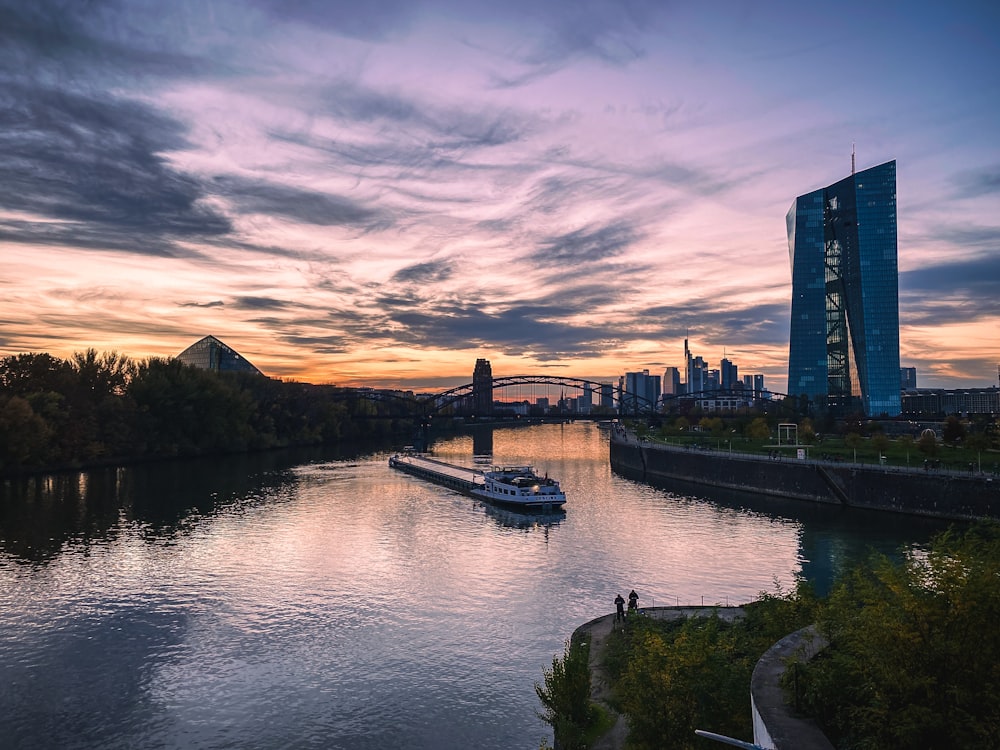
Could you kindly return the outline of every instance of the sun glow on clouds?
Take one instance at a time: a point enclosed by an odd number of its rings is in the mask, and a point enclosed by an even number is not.
[[[711,19],[695,7],[660,9],[640,3],[416,3],[361,6],[255,1],[157,5],[125,0],[111,24],[100,2],[89,16],[41,1],[0,31],[4,116],[0,147],[10,157],[0,169],[0,236],[4,257],[1,351],[47,351],[61,357],[91,346],[139,356],[172,356],[205,333],[218,335],[270,375],[311,381],[416,387],[466,382],[476,357],[488,357],[497,375],[542,372],[611,379],[626,370],[679,366],[687,332],[695,352],[716,364],[724,351],[746,372],[764,372],[775,391],[785,384],[790,281],[783,217],[794,197],[847,175],[851,141],[859,142],[860,167],[898,159],[903,364],[917,366],[921,384],[991,383],[1000,357],[998,291],[1000,156],[996,142],[998,83],[986,73],[1000,62],[996,40],[936,37],[937,60],[917,43],[940,25],[933,12],[911,14],[901,28],[876,14],[837,39],[839,75],[828,74],[833,47],[809,44],[816,19],[748,5]],[[929,92],[907,84],[906,63],[950,84]],[[35,41],[58,24],[65,43],[56,53]],[[996,24],[998,11],[979,8],[983,25]],[[842,26],[864,8],[843,6]],[[877,62],[885,77],[866,75]]]

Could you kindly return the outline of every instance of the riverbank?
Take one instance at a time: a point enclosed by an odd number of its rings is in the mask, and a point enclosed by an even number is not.
[[[853,464],[815,459],[771,456],[658,444],[640,439],[633,433],[620,429],[612,432],[610,443],[611,468],[622,476],[665,488],[679,481],[811,502],[957,520],[1000,519],[1000,484],[991,475],[940,470],[932,472],[919,469]]]

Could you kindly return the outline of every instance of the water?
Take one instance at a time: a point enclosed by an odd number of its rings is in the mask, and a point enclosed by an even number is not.
[[[386,451],[345,459],[272,454],[221,461],[181,462],[5,483],[0,501],[0,744],[5,748],[535,748],[552,734],[539,718],[534,686],[575,626],[612,610],[614,595],[636,588],[642,606],[687,603],[741,603],[805,574],[825,588],[835,570],[874,547],[886,551],[925,540],[943,524],[726,494],[709,496],[696,487],[673,493],[624,480],[609,471],[607,436],[589,423],[504,430],[439,442],[433,451],[446,460],[471,465],[473,454],[492,453],[498,462],[529,463],[561,480],[569,498],[565,515],[546,522],[502,512],[387,467]]]

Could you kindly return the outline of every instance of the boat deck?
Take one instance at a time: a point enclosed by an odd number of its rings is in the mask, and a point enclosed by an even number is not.
[[[464,492],[483,487],[483,472],[479,470],[452,465],[429,457],[415,454],[399,454],[390,458],[390,465],[405,472],[428,479]]]
[[[487,492],[484,470],[453,465],[427,456],[413,453],[404,453],[390,456],[389,463],[391,467],[455,490],[485,502],[523,510],[549,512],[559,510],[565,502],[565,495],[540,493],[513,494],[509,497]]]

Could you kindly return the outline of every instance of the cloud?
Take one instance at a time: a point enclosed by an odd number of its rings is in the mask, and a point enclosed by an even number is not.
[[[601,227],[586,227],[545,238],[538,243],[538,248],[526,259],[538,267],[547,268],[557,267],[568,271],[600,263],[622,255],[627,248],[639,239],[637,227],[625,221],[618,221]]]
[[[309,108],[345,124],[371,126],[357,132],[370,132],[374,139],[354,142],[348,137],[333,139],[315,138],[291,131],[275,132],[276,136],[342,154],[358,165],[392,163],[411,165],[427,161],[430,154],[437,162],[442,152],[468,154],[470,150],[491,148],[521,141],[535,124],[534,120],[510,108],[480,105],[444,106],[429,98],[404,95],[391,90],[364,85],[356,81],[343,79],[309,91]]]
[[[938,326],[953,324],[964,324],[977,320],[986,320],[1000,316],[1000,242],[996,243],[998,251],[990,255],[980,256],[949,263],[943,263],[901,273],[899,277],[901,320],[904,324]]]
[[[390,281],[403,283],[424,284],[441,282],[451,278],[455,272],[455,264],[449,260],[435,260],[411,265],[397,271]]]
[[[954,176],[953,181],[957,188],[958,198],[971,198],[1000,192],[1000,164],[973,171],[964,171]]]
[[[990,291],[1000,298],[1000,230],[993,230],[992,235],[996,253],[946,263],[942,263],[900,273],[899,282],[900,289],[919,294],[930,293],[967,294],[976,298],[975,290]]]
[[[90,0],[86,2],[65,2],[58,0],[36,0],[21,2],[0,2],[0,70],[18,77],[57,78],[77,85],[95,75],[110,76],[117,78],[151,75],[173,78],[185,75],[203,74],[219,67],[205,59],[182,52],[166,40],[155,4],[147,8],[118,0]],[[155,36],[148,31],[154,28],[160,31]]]
[[[585,0],[577,3],[532,3],[524,2],[504,3],[482,14],[488,16],[492,13],[517,15],[523,27],[517,46],[494,53],[506,57],[501,69],[492,71],[491,82],[496,89],[521,87],[557,72],[572,62],[582,59],[593,59],[608,65],[621,67],[642,59],[646,53],[642,40],[657,24],[663,8],[658,3],[641,0],[626,0],[620,3],[601,0]],[[517,70],[509,69],[512,63]]]
[[[393,223],[385,210],[367,207],[352,199],[297,187],[259,180],[253,180],[237,177],[218,177],[213,183],[213,189],[229,198],[241,212],[257,213],[283,216],[298,222],[320,226],[348,226],[371,230],[386,229]]]
[[[267,297],[251,296],[242,296],[236,298],[233,303],[234,307],[243,310],[281,310],[296,306],[295,304],[284,300]]]
[[[410,25],[420,4],[415,0],[367,0],[361,3],[330,2],[326,0],[251,0],[252,4],[258,6],[279,21],[292,22],[311,27],[319,27],[343,36],[370,41],[380,41]]]
[[[162,154],[186,146],[183,125],[141,103],[100,94],[86,95],[65,90],[10,84],[0,90],[0,192],[0,203],[5,209],[39,217],[35,222],[5,222],[5,237],[8,241],[58,243],[86,248],[101,247],[162,255],[177,250],[171,240],[219,235],[230,231],[229,220],[204,204],[205,192],[199,181],[172,168]],[[121,241],[131,233],[144,237],[144,241]]]

